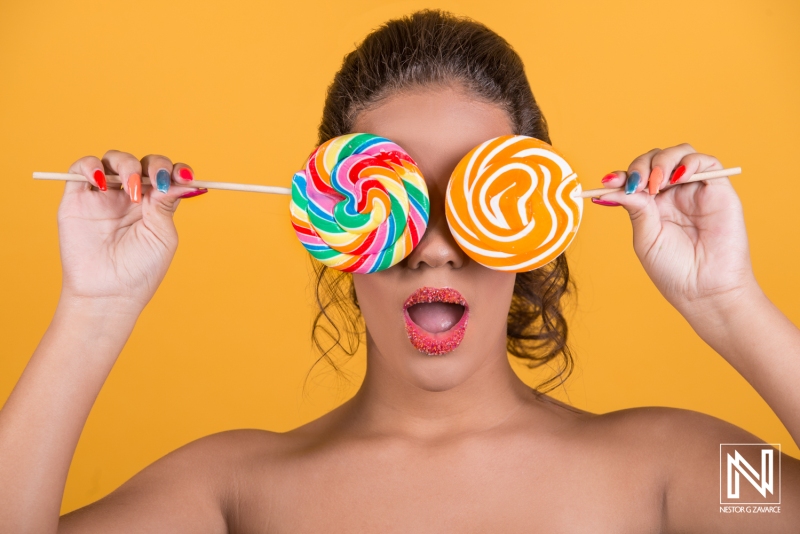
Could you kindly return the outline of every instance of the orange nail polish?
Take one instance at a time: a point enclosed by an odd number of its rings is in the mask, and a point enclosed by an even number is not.
[[[663,177],[663,172],[660,167],[656,167],[651,171],[648,184],[649,188],[649,195],[656,195],[660,188]]]
[[[135,173],[130,175],[127,182],[129,194],[131,201],[138,204],[141,200],[141,178],[139,174]]]

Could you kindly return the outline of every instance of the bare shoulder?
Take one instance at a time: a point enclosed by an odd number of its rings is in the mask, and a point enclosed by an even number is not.
[[[690,444],[696,446],[715,443],[718,451],[720,439],[725,439],[729,442],[741,441],[754,443],[763,441],[756,436],[737,426],[716,417],[693,410],[678,408],[653,406],[628,408],[600,414],[593,413],[575,408],[552,399],[551,402],[561,407],[564,412],[570,412],[577,421],[607,432],[610,437],[634,441],[640,445],[649,444],[656,450],[666,449],[673,450],[677,454],[691,454]],[[676,450],[675,445],[682,446]]]
[[[181,456],[192,457],[196,459],[207,458],[213,458],[216,463],[229,464],[224,467],[230,467],[237,462],[244,461],[252,455],[260,455],[281,447],[285,434],[259,429],[238,429],[220,432],[203,437],[187,444],[170,454]]]
[[[637,407],[610,412],[595,416],[595,421],[599,424],[607,426],[622,438],[635,438],[639,444],[648,444],[669,466],[673,473],[677,467],[693,460],[704,461],[711,456],[718,461],[721,444],[732,443],[765,444],[762,439],[742,428],[714,416],[688,409],[665,407]]]
[[[263,430],[247,429],[221,432],[195,440],[173,451],[146,467],[106,497],[63,516],[59,524],[59,533],[126,532],[130,531],[220,533],[228,532],[228,524],[238,498],[238,481],[253,463],[281,447],[281,435]]]
[[[800,523],[800,461],[780,452],[755,435],[737,426],[713,416],[691,410],[661,407],[643,407],[615,411],[594,417],[591,424],[599,424],[607,430],[614,439],[631,441],[644,450],[644,457],[663,473],[664,487],[663,523],[667,532],[796,532],[796,525]],[[759,491],[742,477],[740,481],[741,497],[747,492],[750,498],[738,499],[743,503],[783,503],[765,513],[747,513],[746,508],[726,508],[723,478],[727,476],[726,461],[728,452],[734,453],[737,449],[761,476],[761,450],[772,450],[775,479],[771,480],[770,491],[763,485]],[[767,484],[756,476],[751,478],[759,484]]]
[[[742,429],[713,416],[692,410],[668,407],[649,406],[623,409],[596,415],[595,419],[598,424],[606,425],[615,430],[626,434],[634,433],[646,440],[654,440],[654,445],[665,443],[675,440],[707,441],[720,435],[737,435],[742,438],[746,434],[752,439],[758,439]]]
[[[142,474],[152,468],[153,471],[171,471],[173,475],[181,474],[188,478],[202,477],[211,483],[210,486],[224,486],[237,472],[240,467],[246,468],[254,459],[259,458],[281,449],[285,441],[284,434],[258,429],[237,429],[216,433],[194,440],[166,455],[143,470]]]
[[[605,429],[611,437],[633,443],[647,450],[652,461],[662,466],[671,486],[690,479],[696,484],[699,468],[714,475],[709,479],[718,490],[720,446],[728,443],[764,444],[763,440],[742,428],[716,417],[693,410],[667,407],[636,407],[593,416],[590,422]],[[797,461],[790,457],[786,457],[790,463]]]

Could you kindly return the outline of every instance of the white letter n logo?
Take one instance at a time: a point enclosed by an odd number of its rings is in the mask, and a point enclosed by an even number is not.
[[[734,450],[734,454],[727,453],[727,498],[739,498],[739,494],[740,474],[745,477],[750,484],[765,498],[767,491],[773,495],[773,468],[774,462],[773,449],[761,449],[761,470],[760,474],[743,458],[737,450]]]

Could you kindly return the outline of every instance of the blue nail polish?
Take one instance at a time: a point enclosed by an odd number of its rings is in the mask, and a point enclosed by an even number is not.
[[[157,172],[156,179],[157,185],[157,189],[161,192],[165,193],[168,191],[170,184],[170,174],[165,169],[161,169]]]
[[[627,178],[625,185],[625,194],[628,195],[634,193],[636,189],[640,182],[640,175],[638,171],[633,171]]]

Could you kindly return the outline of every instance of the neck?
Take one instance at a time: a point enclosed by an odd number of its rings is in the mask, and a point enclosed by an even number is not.
[[[349,418],[363,430],[372,433],[398,435],[416,439],[434,440],[487,430],[504,422],[535,398],[532,390],[519,379],[512,369],[507,357],[504,337],[495,344],[489,354],[477,359],[475,355],[454,353],[442,356],[430,356],[440,360],[432,362],[433,374],[445,376],[459,373],[463,363],[452,360],[478,361],[472,373],[457,384],[435,390],[422,386],[397,369],[400,354],[386,358],[367,334],[367,371],[362,386],[349,404]]]

